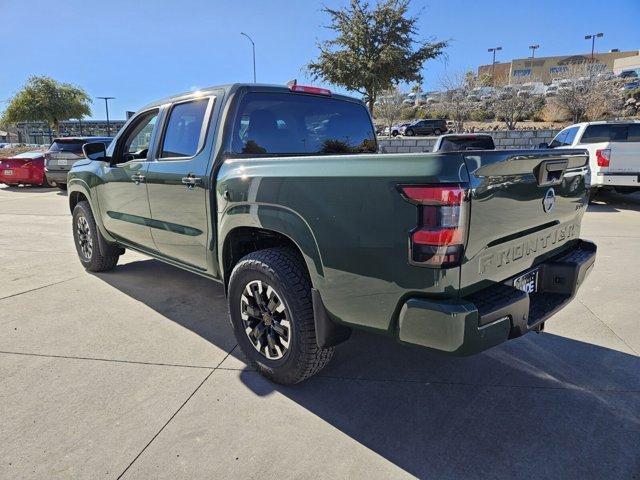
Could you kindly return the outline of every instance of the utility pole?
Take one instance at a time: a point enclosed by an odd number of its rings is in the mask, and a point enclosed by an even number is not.
[[[95,98],[104,99],[105,103],[106,114],[106,118],[107,136],[110,136],[110,127],[109,116],[108,101],[112,99],[115,99],[115,97],[107,97],[109,96],[101,97],[100,96]]]
[[[594,61],[595,43],[595,39],[597,38],[601,38],[605,35],[602,33],[595,33],[597,34],[585,35],[585,40],[591,40],[592,45],[591,50],[591,59],[592,63]]]
[[[532,52],[531,57],[532,59],[535,58],[535,50],[539,48],[540,46],[537,44],[533,44],[528,47]]]
[[[488,48],[488,52],[493,54],[492,55],[492,72],[491,74],[492,78],[492,82],[495,87],[495,70],[496,56],[496,52],[502,50],[502,46],[499,46],[497,47]]]
[[[240,34],[244,36],[250,41],[252,45],[253,61],[253,80],[255,84],[256,82],[256,70],[255,49],[255,44],[251,37],[245,33],[244,32],[240,32]]]

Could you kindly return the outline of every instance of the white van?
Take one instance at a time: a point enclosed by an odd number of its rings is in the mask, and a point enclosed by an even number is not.
[[[549,148],[583,148],[588,150],[590,158],[591,177],[590,202],[595,197],[599,189],[615,190],[620,193],[631,193],[640,190],[640,121],[599,121],[575,124],[568,127],[559,132],[549,145]]]

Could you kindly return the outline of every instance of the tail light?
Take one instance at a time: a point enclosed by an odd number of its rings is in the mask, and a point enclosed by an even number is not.
[[[610,158],[611,150],[609,149],[597,149],[596,152],[597,165],[600,167],[609,167],[610,163]]]
[[[468,204],[466,200],[466,190],[459,185],[446,185],[430,186],[409,185],[400,187],[404,199],[418,206],[418,224],[410,233],[409,239],[410,263],[420,265],[444,268],[459,265],[462,257],[465,239]]]

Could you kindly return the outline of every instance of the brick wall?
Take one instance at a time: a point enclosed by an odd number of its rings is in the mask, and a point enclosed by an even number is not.
[[[486,132],[475,132],[478,133],[487,133],[493,136],[497,149],[525,149],[536,148],[542,142],[550,142],[559,130],[543,129],[539,130],[494,131]],[[382,151],[389,153],[405,153],[431,151],[436,140],[436,137],[420,137],[416,138],[408,137],[400,137],[390,138],[380,137],[378,140]]]

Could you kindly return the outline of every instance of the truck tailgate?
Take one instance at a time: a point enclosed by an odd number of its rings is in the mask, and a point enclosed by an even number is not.
[[[463,155],[469,173],[471,205],[468,237],[461,272],[461,294],[465,295],[512,277],[561,252],[563,248],[579,238],[581,219],[586,207],[586,186],[588,182],[588,153],[583,150],[535,150],[521,151],[468,152]]]

